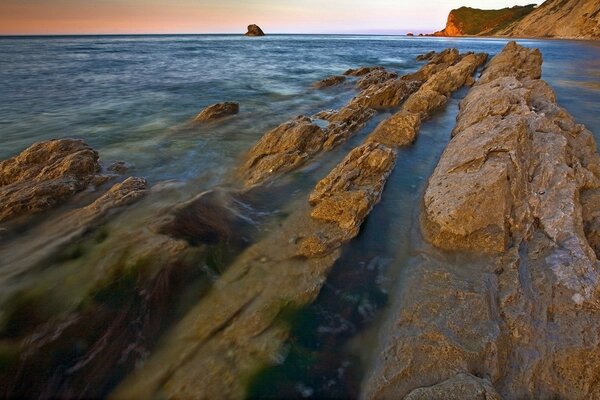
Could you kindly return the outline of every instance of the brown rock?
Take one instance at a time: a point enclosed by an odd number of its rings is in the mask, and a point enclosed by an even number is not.
[[[211,105],[202,110],[194,119],[194,122],[204,122],[211,121],[222,118],[228,116],[237,114],[239,111],[239,104],[231,102],[224,102]]]
[[[367,140],[384,144],[390,146],[404,146],[412,143],[416,137],[421,122],[421,118],[419,114],[408,111],[402,110],[391,117],[381,122],[369,136]]]
[[[110,172],[121,175],[125,173],[131,169],[132,167],[130,164],[124,161],[117,161],[113,163],[106,169]]]
[[[398,77],[398,73],[391,72],[384,70],[380,69],[376,69],[361,77],[355,86],[359,89],[365,89],[374,84],[380,84],[387,81]]]
[[[417,56],[416,59],[418,61],[426,61],[431,59],[436,53],[435,51],[431,51]]]
[[[541,66],[542,62],[542,56],[539,49],[528,49],[518,45],[515,41],[510,41],[502,52],[495,56],[485,68],[480,79],[481,84],[489,82],[499,77],[509,76],[518,79],[526,78],[537,79],[541,77],[542,70]]]
[[[386,180],[395,164],[396,152],[390,148],[376,143],[366,143],[351,151],[345,159],[332,170],[330,174],[318,183],[309,200],[313,208],[311,216],[320,220],[337,223],[341,228],[352,236],[356,235],[363,220],[380,198]]]
[[[281,125],[264,135],[256,145],[249,152],[243,167],[246,185],[252,185],[264,181],[267,177],[277,173],[291,170],[300,165],[312,155],[320,151],[326,139],[326,134],[323,129],[313,123],[310,118],[302,116]]]
[[[321,89],[326,88],[338,85],[344,82],[345,82],[346,78],[345,76],[330,76],[314,84],[314,88]]]
[[[367,74],[371,72],[379,70],[383,70],[384,68],[380,66],[372,66],[370,67],[362,67],[355,69],[348,69],[345,73],[344,71],[344,75],[351,76],[359,77]]]
[[[381,122],[369,137],[369,141],[375,141],[393,146],[401,146],[411,143],[415,138],[421,120],[446,103],[450,94],[467,83],[468,78],[472,76],[476,68],[487,60],[487,54],[469,54],[459,57],[455,51],[446,51],[431,57],[432,61],[415,74],[419,76],[431,75],[422,85],[418,85],[418,90],[414,91],[405,101],[400,111],[391,117]],[[460,58],[459,62],[453,65],[448,65],[447,61],[451,62],[457,58]],[[433,65],[443,68],[429,68]],[[433,64],[435,59],[440,64]]]
[[[99,171],[98,153],[81,140],[62,139],[36,143],[18,155],[0,163],[0,222],[17,216],[37,213],[53,207],[63,202],[74,194],[86,188]]]
[[[245,36],[251,36],[255,37],[260,36],[265,36],[265,34],[259,26],[254,24],[252,24],[247,27],[247,31],[245,34]]]
[[[110,209],[131,204],[137,201],[146,194],[147,184],[146,180],[144,178],[134,177],[129,177],[122,182],[114,185],[105,193],[91,204],[85,208],[86,211],[91,212],[97,215],[105,212]]]
[[[348,105],[337,111],[327,111],[316,114],[313,118],[327,120],[329,124],[325,130],[327,138],[323,145],[323,150],[330,150],[339,144],[346,141],[351,135],[361,129],[375,114],[375,110],[362,106]]]

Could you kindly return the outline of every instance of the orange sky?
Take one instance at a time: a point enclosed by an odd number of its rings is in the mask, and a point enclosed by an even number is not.
[[[230,33],[243,32],[247,24],[257,23],[268,33],[340,33],[383,32],[402,33],[407,31],[426,32],[443,27],[449,9],[464,5],[476,5],[481,8],[499,8],[511,5],[529,3],[515,0],[437,0],[404,1],[400,0],[300,0],[133,0],[0,0],[0,34],[91,34],[106,33],[110,34],[129,33]]]

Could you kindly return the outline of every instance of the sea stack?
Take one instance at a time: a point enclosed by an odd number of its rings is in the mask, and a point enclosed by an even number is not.
[[[255,24],[252,24],[248,26],[247,30],[248,30],[246,34],[245,32],[245,36],[265,36],[264,32],[263,31],[259,26]]]

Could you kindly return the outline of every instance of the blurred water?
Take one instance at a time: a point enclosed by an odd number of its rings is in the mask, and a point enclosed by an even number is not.
[[[382,65],[402,73],[416,68],[415,56],[426,51],[454,47],[464,50],[497,52],[507,41],[496,39],[471,39],[408,38],[389,36],[360,36],[276,35],[259,38],[248,38],[230,35],[203,35],[199,36],[109,36],[0,38],[0,160],[9,157],[36,141],[50,138],[75,137],[83,138],[99,151],[106,162],[123,159],[136,164],[138,171],[152,181],[196,177],[210,167],[212,174],[222,173],[241,151],[249,147],[264,131],[291,116],[318,110],[336,102],[337,91],[320,92],[307,89],[313,81],[358,65]],[[544,58],[544,77],[556,88],[561,104],[597,135],[600,130],[598,93],[600,77],[600,44],[592,42],[523,40],[523,45],[541,48]],[[227,124],[217,127],[200,127],[183,129],[182,125],[208,104],[227,100],[241,102],[241,114]]]
[[[322,91],[311,89],[311,84],[329,75],[364,65],[380,65],[403,74],[417,69],[416,55],[455,46],[462,51],[484,51],[493,55],[507,43],[502,39],[474,39],[410,38],[389,36],[275,35],[256,39],[229,35],[202,35],[198,36],[113,36],[0,38],[0,160],[11,156],[39,140],[64,137],[82,138],[98,150],[105,165],[120,159],[135,164],[133,174],[148,178],[151,185],[170,179],[180,180],[191,195],[232,178],[229,173],[237,165],[240,156],[268,130],[294,116],[337,107],[347,102],[355,93],[350,84]],[[416,144],[400,150],[398,162],[380,202],[366,221],[359,237],[352,241],[334,267],[317,301],[299,314],[293,324],[285,361],[259,374],[249,393],[257,396],[286,397],[356,397],[361,375],[361,364],[357,357],[368,357],[371,341],[359,336],[378,316],[398,271],[408,257],[414,244],[411,235],[423,188],[450,136],[464,89],[454,94],[447,107],[422,125]],[[87,239],[88,254],[65,262],[47,261],[52,267],[0,283],[3,294],[18,288],[43,288],[65,303],[101,274],[94,252],[111,254],[136,243],[136,238],[121,239],[152,219],[161,207],[174,205],[185,195],[153,193],[129,211],[101,229],[111,235],[101,245]],[[540,48],[544,57],[543,76],[556,90],[559,103],[600,138],[600,42],[520,40],[521,45]],[[285,205],[304,200],[309,190],[388,113],[381,113],[347,144],[291,175],[286,188],[269,192],[281,198],[271,200],[286,212]],[[202,107],[220,101],[239,101],[241,114],[217,123],[194,125],[189,122]],[[181,314],[198,299],[199,277],[181,283],[183,293],[165,307],[181,307]],[[20,254],[16,249],[46,234],[42,225],[25,230],[4,247],[5,254]],[[99,377],[95,370],[90,372],[103,386],[97,393],[107,393],[129,370],[114,370]],[[7,265],[0,273],[3,277],[9,268],[19,272],[19,265]],[[278,229],[272,221],[260,229]],[[176,322],[177,314],[165,326]]]

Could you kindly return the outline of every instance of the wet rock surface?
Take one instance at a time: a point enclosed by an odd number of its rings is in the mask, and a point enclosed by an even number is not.
[[[346,81],[346,77],[344,76],[332,76],[324,79],[320,81],[315,83],[314,86],[315,88],[320,89],[328,88],[334,86],[340,85]]]
[[[67,139],[62,139],[36,143],[16,156],[0,163],[0,222],[22,215],[29,215],[50,209],[62,203],[76,193],[85,189],[94,179],[100,170],[99,158],[98,153],[81,140]]]
[[[540,79],[541,59],[539,52],[510,43],[487,66],[480,79],[462,102],[453,136],[427,186],[421,217],[422,234],[435,248],[424,247],[402,274],[397,297],[380,340],[380,354],[374,362],[363,389],[365,398],[452,398],[464,390],[475,398],[597,398],[600,394],[597,387],[600,339],[588,333],[599,331],[598,299],[599,265],[593,248],[599,204],[594,201],[600,182],[600,158],[592,135],[557,104],[553,90]],[[467,384],[457,374],[472,376]]]
[[[225,102],[223,103],[219,103],[208,106],[201,111],[193,120],[195,122],[206,122],[220,119],[229,116],[237,114],[239,111],[239,104],[232,102]]]

